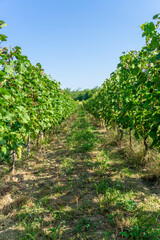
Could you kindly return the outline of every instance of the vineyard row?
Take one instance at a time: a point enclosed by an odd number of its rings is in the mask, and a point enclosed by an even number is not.
[[[29,151],[30,141],[38,137],[43,133],[50,131],[58,125],[71,114],[77,109],[77,103],[63,91],[61,90],[60,85],[57,81],[53,80],[45,74],[40,64],[32,65],[29,59],[21,53],[21,48],[17,46],[11,49],[2,46],[7,38],[4,34],[0,34],[1,47],[0,48],[0,122],[0,159],[8,161],[10,163],[14,161],[15,156],[26,143]],[[0,28],[4,27],[6,24],[2,21],[0,21]]]
[[[104,121],[107,126],[118,126],[118,128],[122,138],[124,129],[128,129],[131,135],[133,129],[136,138],[143,137],[146,151],[151,147],[160,145],[160,35],[159,31],[160,19],[160,14],[156,14],[153,18],[156,22],[151,22],[140,25],[143,32],[142,36],[145,37],[146,43],[144,47],[139,51],[132,51],[125,53],[120,57],[120,61],[115,71],[111,73],[110,78],[105,81],[95,95],[84,103],[85,108],[96,117]],[[148,138],[152,139],[150,146],[148,146]]]

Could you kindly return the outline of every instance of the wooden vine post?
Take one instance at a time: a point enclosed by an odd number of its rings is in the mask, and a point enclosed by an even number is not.
[[[15,172],[15,166],[16,154],[14,150],[12,150],[11,153],[11,161],[10,168],[9,172],[12,172],[13,175]]]
[[[132,147],[132,131],[131,127],[129,132],[130,140],[130,150]]]
[[[27,144],[27,148],[28,158],[30,155],[30,135],[28,135]]]
[[[145,150],[144,155],[146,155],[149,148],[148,145],[147,141],[147,137],[144,138],[144,142]]]
[[[120,135],[120,142],[123,138],[123,130],[121,128],[120,122],[117,127],[117,132],[119,137]]]

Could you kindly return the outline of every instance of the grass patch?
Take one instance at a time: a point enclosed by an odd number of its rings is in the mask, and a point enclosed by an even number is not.
[[[136,147],[131,153],[127,146],[128,136],[124,137],[124,141],[120,144],[116,138],[114,132],[106,130],[103,126],[81,108],[78,113],[63,122],[61,126],[57,129],[55,134],[50,136],[50,140],[46,140],[37,152],[35,148],[30,158],[17,162],[17,170],[14,176],[3,173],[1,178],[0,225],[1,226],[0,239],[10,239],[14,240],[21,239],[68,239],[72,240],[89,239],[99,240],[128,239],[152,239],[156,240],[160,239],[160,204],[158,179],[150,185],[144,177],[148,175],[152,164],[151,157],[144,159],[141,163],[139,156],[134,154]],[[156,169],[154,175],[159,176]]]

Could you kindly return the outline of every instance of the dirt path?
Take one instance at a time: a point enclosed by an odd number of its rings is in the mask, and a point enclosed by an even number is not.
[[[141,178],[143,173],[140,170],[130,169],[125,161],[124,153],[121,148],[114,145],[112,136],[90,116],[80,109],[80,111],[63,123],[55,135],[53,135],[51,140],[45,140],[38,152],[34,151],[30,159],[24,159],[17,162],[17,170],[14,176],[6,174],[1,178],[0,192],[1,196],[0,201],[0,239],[10,240],[21,239],[61,239],[65,240],[82,239],[94,240],[109,239],[159,239],[160,227],[159,229],[160,201],[156,184],[151,186],[144,183]]]

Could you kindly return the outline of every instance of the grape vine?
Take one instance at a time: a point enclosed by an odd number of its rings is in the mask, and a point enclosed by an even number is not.
[[[33,66],[27,56],[22,55],[21,48],[17,46],[9,50],[7,47],[2,47],[2,44],[7,40],[7,36],[0,34],[1,47],[0,48],[0,125],[0,159],[5,160],[9,163],[15,154],[19,155],[19,149],[32,139],[36,138],[41,133],[49,131],[59,124],[77,109],[77,103],[63,91],[61,90],[60,85],[57,81],[53,80],[45,74],[40,62]],[[0,20],[0,28],[6,26],[5,22]]]
[[[160,35],[159,31],[160,19],[160,14],[156,14],[153,18],[157,22],[153,23],[153,22],[142,24],[141,28],[143,32],[142,36],[145,37],[146,45],[139,51],[132,51],[125,53],[120,57],[120,61],[115,71],[111,73],[110,78],[106,80],[96,94],[90,99],[83,103],[87,110],[96,117],[102,119],[108,127],[118,125],[122,132],[125,129],[129,129],[131,134],[132,128],[137,138],[141,136],[144,140],[145,149],[148,150],[147,138],[150,137],[152,141],[151,147],[160,145]]]

